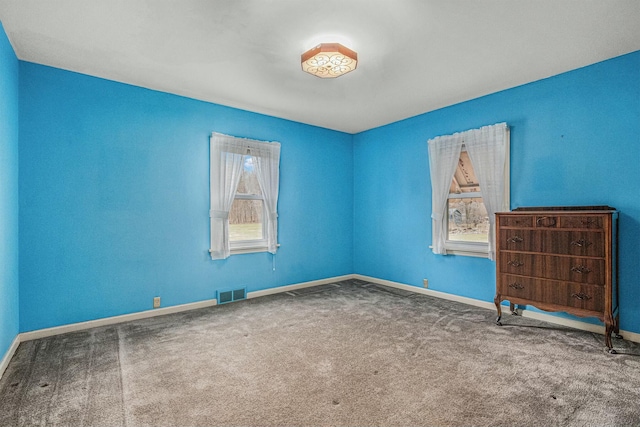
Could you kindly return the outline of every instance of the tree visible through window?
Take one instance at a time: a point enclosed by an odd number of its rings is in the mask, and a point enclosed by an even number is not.
[[[264,230],[264,201],[253,163],[253,159],[250,155],[244,157],[242,174],[237,188],[236,193],[229,215],[229,224],[230,242],[261,240],[265,239]]]

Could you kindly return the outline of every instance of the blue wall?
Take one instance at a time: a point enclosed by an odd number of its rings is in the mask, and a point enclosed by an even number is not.
[[[456,256],[435,256],[428,248],[431,241],[431,194],[426,140],[433,137],[505,121],[511,127],[511,206],[610,205],[620,210],[619,228],[621,328],[640,333],[640,282],[637,274],[640,256],[640,51],[597,64],[374,129],[354,136],[354,240],[357,246],[354,256],[354,273],[420,286],[427,277],[431,289],[492,302],[495,291],[495,263],[485,259]]]
[[[20,61],[20,180],[20,331],[25,331],[150,309],[153,296],[161,295],[164,307],[214,298],[216,289],[246,285],[250,291],[353,273],[420,286],[427,277],[432,289],[491,302],[495,291],[495,264],[485,259],[434,255],[428,249],[431,239],[431,201],[426,140],[433,137],[504,121],[511,126],[511,206],[608,204],[620,210],[620,270],[621,328],[640,333],[640,288],[634,272],[640,262],[640,167],[640,51],[618,58],[354,135],[346,134]],[[224,261],[211,261],[208,256],[208,137],[211,131],[281,142],[280,249],[274,263],[271,254],[236,255]],[[17,81],[16,72],[3,70],[3,84]],[[15,326],[3,328],[3,339],[15,337]],[[18,308],[9,304],[10,317],[15,322]],[[18,123],[14,105],[10,128]],[[8,292],[17,299],[15,286]],[[15,160],[8,163],[15,173]]]
[[[161,296],[163,307],[215,298],[216,289],[245,285],[251,291],[352,273],[353,156],[351,135],[203,102],[30,63],[20,62],[20,331],[26,331],[151,309],[153,296]],[[250,138],[278,141],[282,143],[279,212],[279,250],[274,261],[270,253],[235,255],[224,261],[212,261],[209,256],[209,135],[213,131]]]
[[[18,61],[0,22],[0,360],[2,359],[18,333],[19,319],[18,224],[18,172],[19,122],[18,118],[19,102],[19,70]]]

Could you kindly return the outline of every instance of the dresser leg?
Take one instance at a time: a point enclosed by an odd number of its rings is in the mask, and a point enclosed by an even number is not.
[[[609,354],[616,354],[617,352],[613,349],[611,336],[614,329],[614,325],[612,321],[607,321],[605,324],[605,344],[608,349]]]
[[[623,336],[620,335],[619,330],[619,315],[616,315],[614,319],[614,325],[613,329],[614,337],[618,339],[623,339]]]
[[[517,316],[518,314],[517,310],[514,303],[510,303],[510,310],[511,314]]]
[[[499,326],[502,326],[502,323],[500,321],[502,312],[500,302],[501,304],[501,297],[500,295],[496,295],[494,299],[494,302],[496,306],[498,315],[496,320],[496,324]]]

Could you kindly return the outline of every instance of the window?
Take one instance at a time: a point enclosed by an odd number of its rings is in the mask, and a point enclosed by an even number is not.
[[[432,190],[432,218],[433,228],[432,249],[435,254],[454,254],[495,258],[494,212],[509,210],[509,132],[505,123],[495,125],[429,140],[429,156]]]
[[[242,171],[234,199],[229,214],[229,237],[231,250],[237,249],[267,247],[266,243],[264,210],[264,200],[257,176],[252,156],[244,156]]]
[[[277,234],[278,220],[277,207],[279,187],[279,166],[280,144],[276,142],[264,142],[233,137],[215,133],[211,135],[210,148],[210,192],[211,246],[210,251],[212,259],[224,259],[234,253],[265,251],[275,254],[277,250]]]
[[[478,180],[468,153],[464,144],[451,182],[447,203],[447,234],[445,245],[449,252],[457,251],[474,253],[479,252],[483,254],[487,252],[489,229],[489,218]]]

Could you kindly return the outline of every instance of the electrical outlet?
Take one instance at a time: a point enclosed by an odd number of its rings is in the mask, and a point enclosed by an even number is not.
[[[159,308],[161,305],[161,298],[159,297],[154,297],[153,300],[153,308]]]
[[[428,279],[423,279],[423,284],[424,288],[428,288]]]

